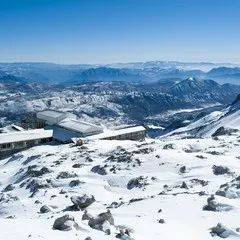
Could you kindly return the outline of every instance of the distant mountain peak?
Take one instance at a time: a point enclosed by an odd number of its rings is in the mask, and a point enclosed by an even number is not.
[[[191,81],[195,81],[197,79],[193,77],[189,77],[185,80]]]

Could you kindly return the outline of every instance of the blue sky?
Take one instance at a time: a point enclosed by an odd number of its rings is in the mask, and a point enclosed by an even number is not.
[[[203,61],[226,62],[240,62],[240,0],[235,0],[0,0],[0,62],[25,61],[44,61],[62,63],[101,63],[158,60]]]

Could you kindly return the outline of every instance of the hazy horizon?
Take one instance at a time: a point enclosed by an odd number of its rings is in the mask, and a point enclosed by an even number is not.
[[[64,65],[103,65],[125,64],[143,63],[154,62],[167,62],[171,63],[172,62],[180,63],[199,64],[197,63],[210,64],[223,65],[225,64],[240,65],[240,62],[227,62],[207,61],[203,61],[201,60],[197,61],[193,61],[175,60],[155,59],[153,60],[148,59],[140,61],[135,61],[109,62],[92,62],[94,63],[88,62],[80,62],[70,63],[72,62],[66,63],[62,62],[44,61],[20,61],[0,61],[0,64],[13,64],[30,63],[34,64],[43,63],[49,64]]]

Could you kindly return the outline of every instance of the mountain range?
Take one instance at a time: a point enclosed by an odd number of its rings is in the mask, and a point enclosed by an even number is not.
[[[158,81],[171,78],[178,78],[183,79],[191,77],[202,79],[211,79],[221,83],[225,83],[240,84],[240,67],[236,64],[226,64],[204,63],[203,62],[197,63],[188,63],[168,61],[154,61],[150,62],[129,63],[107,64],[97,64],[93,65],[89,64],[67,65],[48,63],[33,63],[29,62],[17,63],[0,63],[0,71],[3,73],[13,75],[17,77],[25,78],[29,82],[52,84],[66,84],[64,85],[80,84],[84,82],[116,81],[139,82],[149,82]]]

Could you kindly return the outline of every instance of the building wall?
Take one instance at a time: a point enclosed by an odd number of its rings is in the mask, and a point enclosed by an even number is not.
[[[28,141],[15,142],[13,143],[0,144],[0,157],[7,156],[5,155],[11,154],[20,150],[22,150],[39,144],[48,142],[52,140],[52,138],[46,138],[42,139],[39,139]]]
[[[139,141],[140,140],[144,140],[146,135],[146,132],[144,131],[140,131],[138,132],[128,133],[115,136],[104,138],[102,139],[109,140],[135,140]]]

